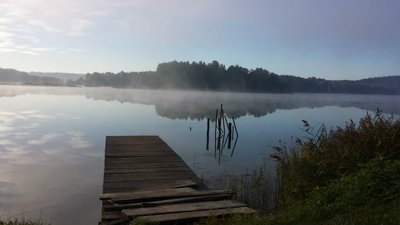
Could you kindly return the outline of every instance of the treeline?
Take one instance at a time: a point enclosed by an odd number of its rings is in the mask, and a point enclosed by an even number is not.
[[[163,89],[214,91],[249,92],[258,93],[345,93],[368,94],[400,94],[400,76],[372,78],[354,81],[345,80],[335,81],[322,79],[313,77],[309,78],[305,78],[288,75],[279,75],[262,68],[258,68],[250,70],[244,67],[237,65],[232,65],[227,68],[222,64],[216,61],[209,63],[201,62],[181,62],[173,61],[159,64],[156,71],[137,72],[101,73],[89,73],[77,80],[78,75],[72,76],[63,75],[61,80],[53,74],[39,74],[22,72],[11,69],[0,69],[0,83],[13,84],[42,85],[61,86],[65,85],[70,86],[90,86],[92,87],[105,86],[120,88]]]
[[[181,62],[173,61],[159,64],[156,71],[139,72],[99,73],[90,73],[70,85],[99,86],[109,86],[117,88],[138,88],[161,89],[198,90],[224,91],[245,92],[278,93],[292,93],[296,92],[311,93],[349,93],[372,94],[400,94],[399,85],[394,84],[400,84],[400,76],[387,77],[350,81],[346,80],[334,81],[316,78],[305,78],[287,75],[279,75],[264,69],[258,68],[251,70],[237,65],[226,67],[222,64],[216,61],[207,64],[204,62]]]
[[[31,75],[28,73],[19,71],[12,69],[1,69],[0,67],[0,83],[7,84],[16,84],[33,85],[37,85],[56,86],[60,86],[64,85],[64,82],[60,79],[52,77],[44,77]]]

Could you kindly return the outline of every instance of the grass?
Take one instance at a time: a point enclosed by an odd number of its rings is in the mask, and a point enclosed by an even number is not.
[[[272,187],[264,184],[272,180],[261,170],[247,177],[251,180],[243,182],[243,178],[238,178],[239,182],[235,183],[239,192],[238,199],[251,203],[248,193],[257,193],[264,198],[275,199],[275,207],[272,209],[261,204],[262,214],[246,216],[237,216],[222,218],[209,218],[198,223],[202,225],[225,224],[265,224],[269,225],[310,224],[342,225],[371,224],[400,224],[400,170],[400,120],[392,116],[387,116],[378,111],[374,115],[368,114],[356,124],[350,120],[343,129],[339,127],[328,131],[324,125],[316,129],[304,121],[304,130],[308,136],[305,140],[297,140],[294,146],[288,147],[284,145],[275,148],[275,154],[271,156],[277,161],[277,182],[278,186],[275,198],[267,197],[266,193],[272,194],[261,187]]]
[[[49,225],[49,224],[44,222],[40,219],[32,220],[33,219],[22,218],[4,219],[0,218],[0,225]]]

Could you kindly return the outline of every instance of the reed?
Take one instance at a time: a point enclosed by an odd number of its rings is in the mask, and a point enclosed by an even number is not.
[[[16,218],[6,219],[0,218],[0,225],[50,225],[50,223],[45,223],[41,218],[35,219],[31,219],[23,217],[20,217]]]
[[[253,224],[280,225],[299,224],[347,225],[400,224],[400,170],[400,120],[392,115],[384,115],[379,110],[374,114],[368,114],[357,124],[350,120],[343,129],[339,127],[329,130],[324,126],[313,128],[307,121],[303,121],[304,125],[304,130],[307,136],[304,140],[297,139],[293,145],[289,146],[283,143],[275,149],[275,153],[271,157],[277,161],[276,175],[277,193],[274,207],[265,207],[270,210],[261,210],[261,214],[242,217],[238,216],[222,218],[209,218],[198,223],[202,225]],[[238,193],[238,197],[252,204],[249,198],[255,192],[267,199],[274,192],[268,191],[268,195],[261,194],[269,188],[258,189],[264,185],[250,185],[260,183],[259,179],[267,177],[258,171],[247,177],[249,181],[239,177],[230,180]],[[267,185],[268,188],[276,185]]]

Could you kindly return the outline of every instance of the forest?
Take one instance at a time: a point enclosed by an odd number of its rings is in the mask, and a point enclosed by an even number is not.
[[[191,90],[206,91],[223,91],[240,92],[263,93],[340,93],[363,94],[400,94],[400,76],[394,76],[378,77],[359,80],[329,80],[313,77],[305,78],[292,75],[279,75],[262,68],[250,69],[237,65],[233,65],[228,67],[216,61],[209,63],[201,62],[182,62],[173,61],[158,64],[156,71],[132,72],[126,72],[122,71],[117,73],[108,72],[104,73],[95,72],[84,75],[78,79],[76,75],[69,80],[63,80],[56,77],[48,76],[36,76],[31,73],[22,72],[11,69],[0,69],[0,82],[8,84],[13,83],[32,85],[71,86],[82,86],[95,87],[104,86],[118,88],[155,89]]]
[[[136,88],[159,89],[197,90],[220,91],[244,92],[263,93],[294,93],[298,92],[307,93],[346,93],[369,94],[400,94],[398,87],[400,87],[400,76],[380,77],[354,81],[348,80],[328,80],[312,77],[306,78],[290,75],[279,75],[262,68],[258,68],[250,70],[244,67],[238,65],[230,66],[228,68],[216,61],[209,63],[201,62],[181,62],[174,61],[159,64],[156,71],[136,72],[102,73],[89,73],[74,83],[74,85],[93,86],[108,86],[118,88]]]

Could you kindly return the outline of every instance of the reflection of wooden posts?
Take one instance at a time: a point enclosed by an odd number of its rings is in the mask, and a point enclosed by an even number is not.
[[[217,138],[217,150],[220,150],[221,148],[221,132],[220,130]]]
[[[236,138],[238,138],[238,134],[236,125],[234,117],[232,117],[233,125],[234,125],[234,129],[236,134]]]
[[[232,123],[228,123],[228,149],[232,148],[231,147],[232,133]]]
[[[234,125],[233,127],[231,123],[231,140],[234,140],[235,132],[235,128]]]
[[[231,126],[230,124],[231,128],[231,140],[233,141],[234,140],[235,132],[235,127],[231,125],[234,125],[231,123],[230,122]],[[233,116],[232,118],[232,122],[234,120]]]
[[[209,150],[209,134],[210,122],[210,118],[207,118],[207,132],[206,136],[207,134],[206,146],[206,150]]]

